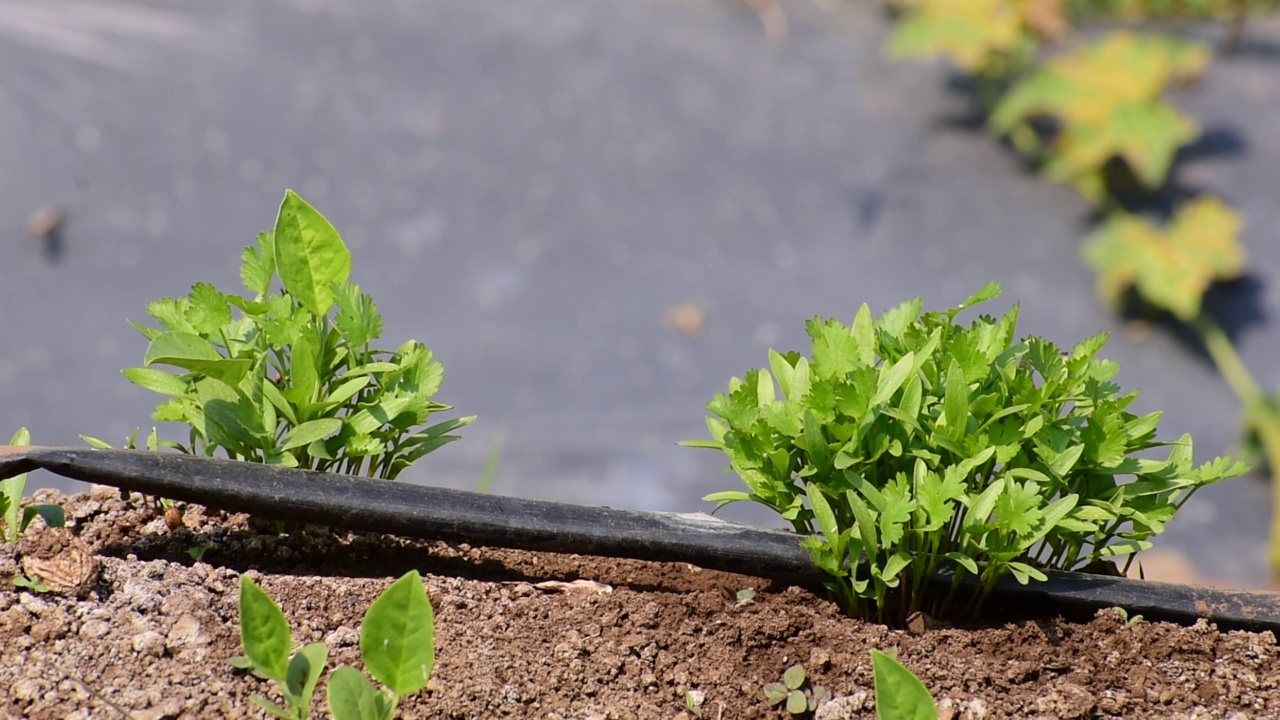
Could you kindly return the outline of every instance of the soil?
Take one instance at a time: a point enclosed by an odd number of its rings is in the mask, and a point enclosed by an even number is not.
[[[275,524],[189,505],[165,512],[139,496],[97,486],[90,493],[64,497],[50,490],[36,493],[39,502],[60,502],[67,510],[68,532],[34,526],[18,547],[0,547],[0,689],[0,718],[212,718],[267,717],[248,700],[256,692],[279,700],[271,685],[227,664],[238,653],[237,577],[246,571],[281,603],[297,642],[326,641],[331,663],[359,666],[358,628],[365,609],[393,578],[415,567],[422,572],[436,612],[437,665],[427,690],[401,700],[401,718],[686,719],[685,692],[704,692],[702,718],[789,718],[783,709],[768,706],[761,689],[797,662],[834,697],[812,716],[824,720],[874,717],[869,650],[894,650],[936,695],[943,718],[1272,718],[1280,716],[1280,650],[1272,633],[1221,632],[1203,620],[1192,627],[1142,621],[1129,624],[1113,609],[1081,621],[1063,618],[991,619],[984,627],[900,630],[844,618],[823,596],[798,587],[774,587],[748,575],[718,573],[687,566],[474,548],[307,527],[280,534]],[[14,590],[8,578],[21,568],[43,575],[50,592]],[[733,596],[746,587],[757,591],[752,603],[738,604]],[[312,717],[328,716],[320,711],[324,679]],[[199,563],[188,553],[205,547]]]

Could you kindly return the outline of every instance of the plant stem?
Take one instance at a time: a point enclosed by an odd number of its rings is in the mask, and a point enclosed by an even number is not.
[[[1199,332],[1212,359],[1229,386],[1247,410],[1264,400],[1264,394],[1240,357],[1238,351],[1222,327],[1202,311],[1191,325]]]
[[[1261,443],[1266,460],[1273,476],[1272,498],[1273,504],[1269,546],[1269,560],[1273,575],[1280,576],[1280,493],[1275,486],[1274,479],[1275,470],[1280,467],[1280,418],[1267,407],[1267,397],[1241,359],[1237,350],[1222,327],[1202,311],[1192,324],[1200,334],[1211,357],[1224,378],[1244,407],[1246,429],[1255,431]]]

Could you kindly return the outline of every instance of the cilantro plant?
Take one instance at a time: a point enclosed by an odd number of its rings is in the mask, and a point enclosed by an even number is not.
[[[770,369],[751,370],[708,404],[711,440],[685,443],[723,451],[747,488],[707,495],[719,505],[749,500],[774,509],[801,534],[817,565],[831,576],[830,589],[851,614],[897,623],[922,609],[936,617],[974,614],[999,579],[1010,573],[1020,582],[1047,579],[1041,568],[1074,569],[1100,558],[1124,557],[1146,548],[1197,488],[1245,472],[1245,466],[1222,457],[1198,468],[1193,465],[1190,435],[1169,443],[1155,440],[1160,412],[1139,416],[1127,411],[1138,394],[1121,394],[1112,380],[1119,366],[1096,357],[1107,338],[1102,333],[1065,352],[1038,336],[1015,340],[1017,308],[1000,318],[983,315],[966,327],[954,322],[962,310],[1000,294],[993,282],[952,310],[922,313],[920,299],[903,303],[875,320],[864,304],[850,326],[817,317],[808,323],[813,355],[769,353]],[[926,581],[942,569],[955,573],[950,593],[933,597]],[[965,598],[960,580],[976,575],[976,590]],[[1164,445],[1172,449],[1164,459],[1153,459],[1147,451]]]
[[[146,311],[162,328],[134,325],[149,341],[143,367],[124,370],[125,376],[137,385],[171,397],[156,408],[154,420],[185,423],[190,427],[188,443],[165,441],[149,443],[193,454],[214,455],[218,450],[235,459],[392,479],[423,455],[457,438],[448,433],[473,421],[474,416],[448,420],[420,429],[432,414],[452,408],[433,400],[443,378],[443,368],[424,344],[412,340],[391,351],[373,348],[382,333],[382,319],[372,299],[349,280],[351,254],[330,222],[292,191],[287,191],[272,231],[262,234],[242,254],[241,275],[247,298],[198,282],[187,296],[150,303]],[[179,368],[177,373],[155,368],[159,365]],[[282,290],[271,292],[277,276]]]
[[[349,666],[339,666],[330,676],[327,689],[328,706],[335,720],[391,720],[401,697],[424,689],[434,666],[434,614],[418,571],[410,571],[392,584],[370,606],[361,625],[360,640],[361,657],[372,676],[388,688],[389,692],[380,691],[363,673]],[[280,720],[305,720],[309,715],[312,699],[328,658],[328,648],[322,643],[311,643],[294,651],[290,627],[280,607],[251,579],[242,575],[240,590],[240,628],[245,655],[229,659],[231,665],[277,683],[286,705],[282,707],[257,694],[251,701]]]

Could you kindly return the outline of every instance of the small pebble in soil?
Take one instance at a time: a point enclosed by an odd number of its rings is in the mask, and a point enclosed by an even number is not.
[[[132,639],[132,646],[135,651],[141,654],[159,657],[163,655],[165,651],[165,637],[158,632],[154,631],[146,631],[135,635]]]

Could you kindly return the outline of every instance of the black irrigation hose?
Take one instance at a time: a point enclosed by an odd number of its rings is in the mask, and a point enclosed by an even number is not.
[[[41,468],[68,477],[162,497],[248,513],[265,518],[502,548],[688,563],[711,569],[811,585],[823,579],[794,534],[724,522],[700,513],[687,514],[635,511],[532,500],[217,459],[134,451],[0,445],[0,479]],[[1225,628],[1280,631],[1280,594],[1207,588],[1066,572],[1049,572],[1050,581],[1023,586],[1008,577],[997,586],[989,600],[1052,612],[1085,612],[1119,606],[1150,618],[1189,622],[1203,617]],[[946,586],[950,578],[940,575],[935,581]]]

